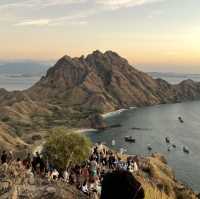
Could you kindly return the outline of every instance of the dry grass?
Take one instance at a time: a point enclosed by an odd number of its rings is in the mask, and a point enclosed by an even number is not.
[[[143,187],[145,191],[145,199],[175,199],[172,197],[168,196],[163,192],[159,191],[159,190],[148,183],[144,182],[143,185]]]

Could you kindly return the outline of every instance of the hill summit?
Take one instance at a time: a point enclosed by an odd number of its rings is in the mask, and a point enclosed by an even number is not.
[[[160,79],[154,79],[145,73],[138,70],[129,64],[127,60],[123,58],[116,53],[111,51],[107,51],[103,53],[97,50],[85,57],[73,58],[66,56],[62,57],[55,65],[55,66],[49,69],[45,77],[44,77],[30,89],[27,91],[30,97],[35,100],[43,100],[52,102],[52,100],[62,102],[69,106],[80,106],[83,108],[93,108],[98,109],[102,112],[107,112],[122,108],[133,106],[142,106],[166,103],[171,103],[189,100],[200,99],[200,84],[194,82],[190,80],[182,82],[180,85],[171,85],[165,81]]]

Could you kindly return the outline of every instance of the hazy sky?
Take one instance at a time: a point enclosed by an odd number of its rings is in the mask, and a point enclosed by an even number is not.
[[[0,0],[0,59],[57,59],[66,54],[73,56],[79,56],[83,54],[87,54],[96,49],[103,51],[108,50],[112,50],[127,58],[131,64],[137,65],[141,69],[151,71],[176,71],[196,73],[200,73],[200,0]]]

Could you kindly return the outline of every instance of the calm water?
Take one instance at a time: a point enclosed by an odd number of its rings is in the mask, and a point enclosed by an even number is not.
[[[172,84],[177,84],[184,80],[190,79],[197,82],[200,82],[200,74],[188,74],[172,73],[161,73],[155,72],[151,72],[148,74],[152,76],[152,77],[157,79],[158,78],[164,79],[165,80],[171,83]]]
[[[33,76],[27,77],[19,76],[15,76],[15,77],[11,75],[5,74],[0,74],[0,88],[4,88],[9,91],[18,90],[22,90],[26,89],[30,87],[35,83],[42,77],[40,76]]]
[[[154,152],[160,152],[165,154],[171,167],[175,170],[177,178],[181,180],[198,191],[200,191],[200,102],[192,102],[190,103],[186,103],[170,105],[163,105],[151,107],[129,110],[113,117],[107,119],[107,122],[111,124],[122,124],[122,127],[95,133],[88,133],[94,142],[101,141],[106,142],[109,146],[114,138],[116,141],[115,149],[125,148],[129,154],[139,154],[148,155],[147,146],[150,143]],[[0,73],[0,88],[4,88],[10,91],[13,90],[22,90],[28,88],[38,81],[43,76],[22,77],[24,76],[19,77]],[[165,79],[172,83],[178,83],[186,78],[185,76],[171,77],[161,74],[156,76],[157,77]],[[167,151],[167,146],[164,140],[166,136],[169,136],[177,146],[177,149],[174,149],[170,152]],[[137,142],[134,144],[129,144],[124,141],[124,136],[131,135],[136,138]],[[188,155],[182,152],[182,146],[188,146],[190,150],[190,154]],[[200,82],[200,76],[197,75],[193,76],[188,76],[186,77]],[[185,122],[182,124],[177,120],[178,116],[182,116]],[[132,130],[133,127],[139,128],[143,128],[143,130]]]
[[[147,146],[149,143],[153,148],[153,152],[160,152],[166,155],[169,164],[175,171],[177,178],[185,183],[197,191],[200,191],[200,101],[196,102],[184,103],[180,104],[164,105],[128,110],[117,115],[106,119],[109,124],[120,124],[123,126],[100,132],[88,133],[88,134],[94,142],[100,141],[105,142],[111,146],[112,139],[116,139],[116,149],[123,148],[127,149],[127,154],[139,154],[148,155]],[[178,147],[168,152],[168,148],[164,138],[168,135],[174,144]],[[136,139],[136,144],[129,144],[124,141],[124,137],[131,135]],[[190,154],[183,153],[182,148],[184,146],[188,146],[190,150]],[[183,124],[178,121],[178,116],[182,116],[185,122]],[[132,130],[133,127],[144,129],[142,130]]]

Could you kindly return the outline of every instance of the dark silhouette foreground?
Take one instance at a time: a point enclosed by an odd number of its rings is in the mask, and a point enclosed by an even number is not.
[[[118,171],[114,171],[111,173],[107,173],[104,178],[102,184],[102,188],[101,199],[144,199],[144,191],[141,185],[134,177],[131,173],[127,171],[120,170]]]

